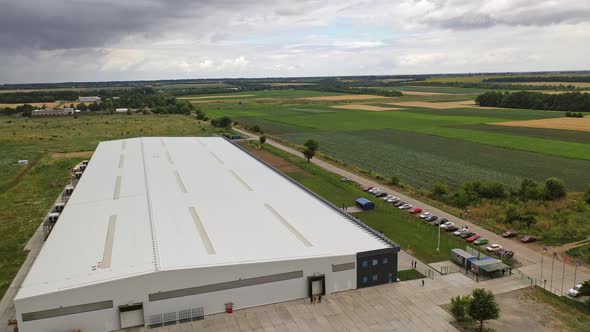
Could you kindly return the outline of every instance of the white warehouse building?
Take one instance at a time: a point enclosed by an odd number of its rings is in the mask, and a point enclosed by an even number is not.
[[[25,279],[14,301],[20,331],[114,331],[133,326],[158,326],[202,319],[204,315],[226,311],[226,305],[239,309],[397,281],[397,245],[304,188],[224,138],[161,138],[151,137],[119,140],[100,143],[51,233]]]

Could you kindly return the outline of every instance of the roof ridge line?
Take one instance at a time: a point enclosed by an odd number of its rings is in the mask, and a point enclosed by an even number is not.
[[[160,261],[159,252],[158,248],[154,222],[153,221],[153,210],[151,200],[150,190],[149,185],[149,179],[147,173],[147,164],[145,159],[144,144],[144,137],[141,137],[140,140],[142,161],[143,165],[144,176],[147,202],[148,206],[149,220],[149,225],[150,229],[152,246],[154,267],[155,271],[160,271]]]

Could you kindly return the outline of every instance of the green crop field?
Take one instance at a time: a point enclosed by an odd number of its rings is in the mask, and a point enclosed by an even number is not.
[[[552,176],[562,178],[570,190],[578,191],[585,190],[590,183],[587,171],[590,166],[590,136],[583,132],[492,126],[487,123],[560,117],[563,113],[532,110],[480,109],[476,106],[442,110],[417,107],[404,107],[397,111],[374,112],[331,108],[335,105],[360,104],[394,107],[385,103],[422,100],[432,102],[447,101],[448,95],[436,96],[409,96],[361,101],[321,101],[297,100],[293,91],[273,91],[274,100],[253,102],[234,100],[217,104],[200,104],[199,107],[212,117],[227,115],[244,126],[259,125],[267,133],[300,145],[308,138],[316,138],[319,142],[323,153],[357,167],[376,172],[386,177],[397,175],[404,182],[420,188],[429,188],[436,182],[441,181],[456,185],[469,180],[496,180],[512,186],[516,185],[524,178],[530,178],[540,181]]]
[[[94,151],[99,141],[141,136],[208,136],[216,132],[208,126],[199,124],[191,117],[175,115],[162,116],[124,115],[113,115],[109,116],[92,116],[37,119],[0,117],[0,197],[0,233],[2,237],[0,244],[0,297],[4,293],[26,257],[23,248],[41,222],[43,217],[67,182],[71,168],[83,158],[72,156],[56,156],[52,154],[86,151]],[[16,165],[19,159],[29,159],[29,165]]]

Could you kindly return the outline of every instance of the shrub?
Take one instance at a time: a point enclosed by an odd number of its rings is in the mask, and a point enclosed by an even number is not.
[[[481,288],[477,289],[474,289],[471,296],[472,298],[469,303],[467,312],[470,317],[475,320],[479,322],[479,331],[483,330],[484,321],[492,319],[498,319],[500,316],[500,312],[498,304],[496,303],[495,296],[491,291]]]
[[[471,301],[471,297],[468,295],[464,296],[459,296],[451,298],[451,307],[450,309],[453,316],[457,321],[470,321],[471,317],[469,316],[468,311],[469,305]]]
[[[585,202],[590,205],[590,189],[589,187],[585,194],[583,199],[584,199]]]
[[[548,178],[545,183],[544,190],[543,190],[545,198],[548,200],[556,200],[562,198],[566,196],[566,189],[564,183],[560,179],[556,178]]]
[[[259,140],[261,144],[264,144],[266,142],[267,138],[267,137],[263,135],[261,136],[260,136]]]
[[[255,125],[251,127],[250,126],[250,130],[257,133],[261,133],[263,132],[259,125]]]
[[[435,199],[439,199],[443,198],[447,196],[449,192],[448,187],[445,183],[441,183],[439,182],[434,185],[430,195]]]
[[[399,177],[394,175],[393,177],[392,175],[389,181],[390,184],[397,186],[400,184],[400,179]],[[589,191],[590,193],[590,190]]]
[[[216,127],[225,128],[227,128],[231,126],[232,122],[231,118],[227,117],[228,116],[223,116],[223,117],[211,120],[211,124]]]

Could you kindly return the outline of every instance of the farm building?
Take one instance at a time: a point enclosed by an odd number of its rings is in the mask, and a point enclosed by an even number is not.
[[[112,331],[133,326],[159,326],[201,319],[208,314],[330,293],[392,282],[397,279],[397,256],[399,246],[304,188],[223,138],[151,138],[127,139],[100,143],[16,296],[15,305],[20,331]]]
[[[78,101],[81,102],[99,102],[101,101],[101,97],[97,96],[79,96]]]
[[[75,111],[73,108],[54,109],[50,108],[47,108],[43,109],[32,110],[31,115],[33,117],[39,117],[58,116],[64,116],[73,115]]]

